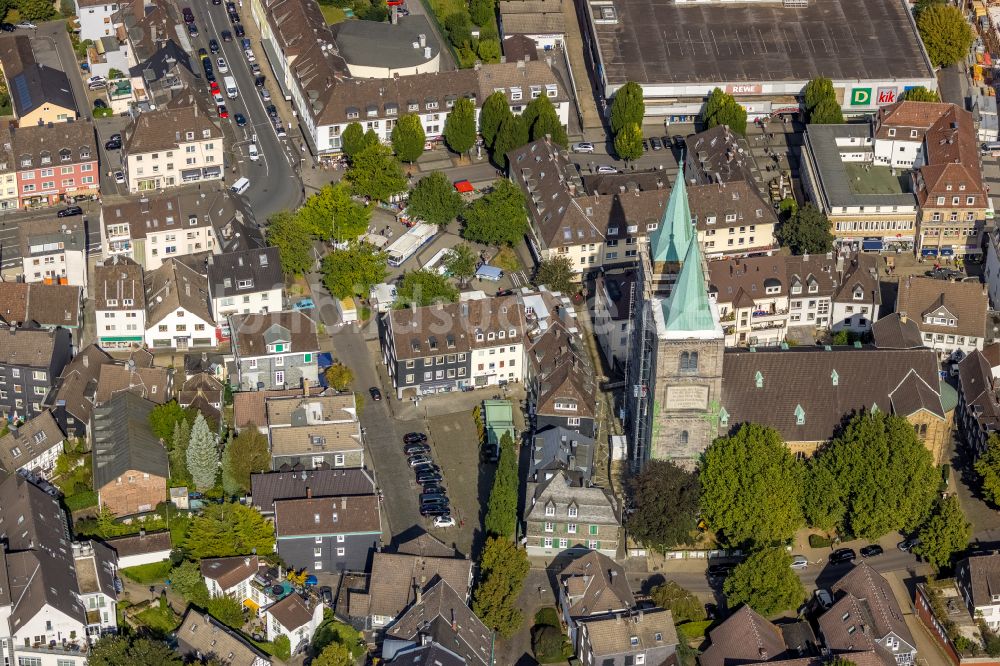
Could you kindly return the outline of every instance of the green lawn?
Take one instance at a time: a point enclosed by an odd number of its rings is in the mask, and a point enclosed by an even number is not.
[[[156,583],[163,583],[172,567],[170,560],[165,561],[141,565],[122,569],[121,572],[124,576],[137,583],[146,585]]]
[[[456,12],[465,10],[468,4],[462,0],[428,0],[431,7],[438,19],[443,24],[447,17]]]
[[[71,512],[98,505],[98,497],[96,491],[85,491],[71,496],[64,497],[66,506]]]
[[[174,631],[180,624],[180,618],[169,608],[160,608],[159,603],[154,603],[153,605],[137,614],[134,618],[140,623],[154,632],[163,635],[167,635]]]
[[[346,20],[346,15],[342,8],[323,4],[319,4],[319,8],[327,24],[336,24]]]
[[[492,261],[492,265],[496,266],[509,273],[519,271],[522,267],[517,255],[513,249],[505,246],[501,248]]]
[[[694,621],[681,624],[677,626],[678,633],[683,637],[689,639],[703,638],[706,630],[713,624],[713,620],[705,620],[703,621]]]

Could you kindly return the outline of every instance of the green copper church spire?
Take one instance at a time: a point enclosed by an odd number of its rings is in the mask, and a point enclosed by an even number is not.
[[[664,324],[667,332],[682,332],[711,331],[716,329],[718,325],[715,320],[710,306],[701,257],[700,245],[696,240],[688,244],[682,267],[670,295],[663,303]]]
[[[682,154],[679,164],[679,171],[671,192],[666,209],[660,223],[650,240],[651,259],[653,263],[679,263],[684,259],[693,238],[692,220],[686,188],[683,167],[684,159]]]

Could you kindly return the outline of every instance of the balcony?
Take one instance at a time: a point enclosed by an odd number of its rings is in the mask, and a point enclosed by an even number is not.
[[[89,649],[89,644],[84,640],[76,639],[71,641],[65,639],[61,644],[55,641],[51,641],[47,644],[40,643],[29,646],[18,646],[14,648],[17,653],[21,653],[26,652],[62,656],[72,656],[85,657]]]
[[[785,321],[783,320],[775,320],[755,322],[750,326],[750,331],[776,330],[785,329]]]
[[[777,317],[785,317],[789,313],[788,309],[777,309],[773,307],[769,309],[760,309],[753,311],[752,315],[753,321],[759,321],[776,318]]]

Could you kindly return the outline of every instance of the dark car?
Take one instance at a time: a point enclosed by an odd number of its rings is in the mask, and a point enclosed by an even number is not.
[[[332,607],[334,604],[334,600],[332,592],[332,588],[329,586],[323,586],[317,589],[322,599],[325,604]],[[221,0],[216,1],[221,4]]]
[[[250,64],[251,74],[255,76],[260,76],[262,71],[260,66],[258,62],[254,62]]]
[[[447,499],[447,495],[443,490],[439,490],[437,486],[433,490],[425,488],[419,496],[420,501],[423,502],[434,499]]]
[[[708,577],[717,578],[725,577],[731,574],[736,565],[731,563],[725,563],[723,564],[718,564],[710,565],[707,570]]]
[[[417,432],[411,432],[404,435],[403,441],[408,444],[415,443],[419,443],[426,442],[427,438],[426,434]]]
[[[266,112],[270,118],[275,119],[279,116],[276,108],[273,104],[265,106]]]
[[[0,24],[0,31],[7,32],[14,32],[17,28],[12,24],[4,22]]]
[[[937,279],[948,280],[952,279],[959,280],[966,276],[961,271],[945,268],[939,268],[925,272],[925,275]]]
[[[237,6],[235,2],[229,1],[227,2],[226,3],[226,8],[227,12],[233,12],[237,11]]]
[[[245,35],[245,30],[241,24],[237,23],[234,27],[234,32],[238,38],[243,38]]]
[[[381,401],[382,398],[380,390],[376,387],[372,387],[368,390],[373,401]]]
[[[67,217],[80,215],[84,214],[82,208],[78,206],[71,206],[58,211],[57,216],[61,218],[62,217]]]
[[[672,137],[674,145],[679,148],[683,148],[686,143],[685,137],[682,135],[676,135]]]
[[[423,485],[422,490],[422,494],[446,494],[446,488],[437,483],[430,483]]]
[[[897,546],[898,549],[903,552],[910,552],[912,549],[914,547],[920,543],[919,538],[913,537],[900,542]]]
[[[236,12],[233,12],[229,13],[229,18],[231,22],[235,25],[241,23],[239,14]]]
[[[117,140],[113,137],[105,143],[106,150],[118,150],[122,148],[122,143],[120,137]]]
[[[199,48],[197,53],[198,57],[202,60],[209,58],[209,54],[208,51],[204,48]]]
[[[198,36],[199,32],[197,27],[195,23],[189,23],[188,26],[189,35],[192,36]]]
[[[245,116],[241,113],[234,113],[234,120],[239,127],[243,127],[247,124],[247,120]]]
[[[212,54],[217,54],[220,52],[221,48],[217,40],[213,38],[209,40],[209,49]]]
[[[649,143],[647,139],[643,139],[642,142],[642,146],[643,152],[648,152],[649,150]]]
[[[426,483],[436,482],[440,482],[443,478],[439,471],[418,471],[416,475],[416,481],[422,485]]]
[[[94,107],[97,108],[107,108],[107,103],[102,99],[99,98],[94,101]]]
[[[420,507],[420,513],[422,517],[433,517],[450,515],[451,511],[449,506],[429,506],[427,507]]]
[[[220,34],[221,39],[225,42],[233,42],[233,36],[231,32],[227,30],[223,30]]]
[[[860,553],[863,558],[876,557],[874,556],[882,555],[884,551],[880,545],[876,544],[872,544],[864,547],[860,549]]]
[[[266,79],[262,74],[261,76],[257,76],[255,79],[255,86],[258,88],[263,88],[265,84]]]
[[[422,493],[420,496],[420,502],[422,505],[431,504],[446,504],[450,502],[445,494],[437,493]]]
[[[657,151],[663,149],[663,145],[658,137],[653,137],[650,139],[650,143],[652,150]]]
[[[830,556],[828,560],[832,563],[839,563],[852,562],[856,559],[856,554],[854,550],[850,548],[843,548],[835,550]]]
[[[497,450],[498,447],[494,445],[483,445],[480,450],[480,457],[482,462],[489,463],[497,463],[499,458]]]
[[[182,9],[183,18],[185,23],[193,23],[195,20],[192,10],[188,7]]]

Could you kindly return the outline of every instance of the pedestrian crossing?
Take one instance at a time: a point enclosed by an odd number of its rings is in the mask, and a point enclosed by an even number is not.
[[[514,287],[518,288],[531,285],[526,275],[523,271],[516,271],[508,273]]]

